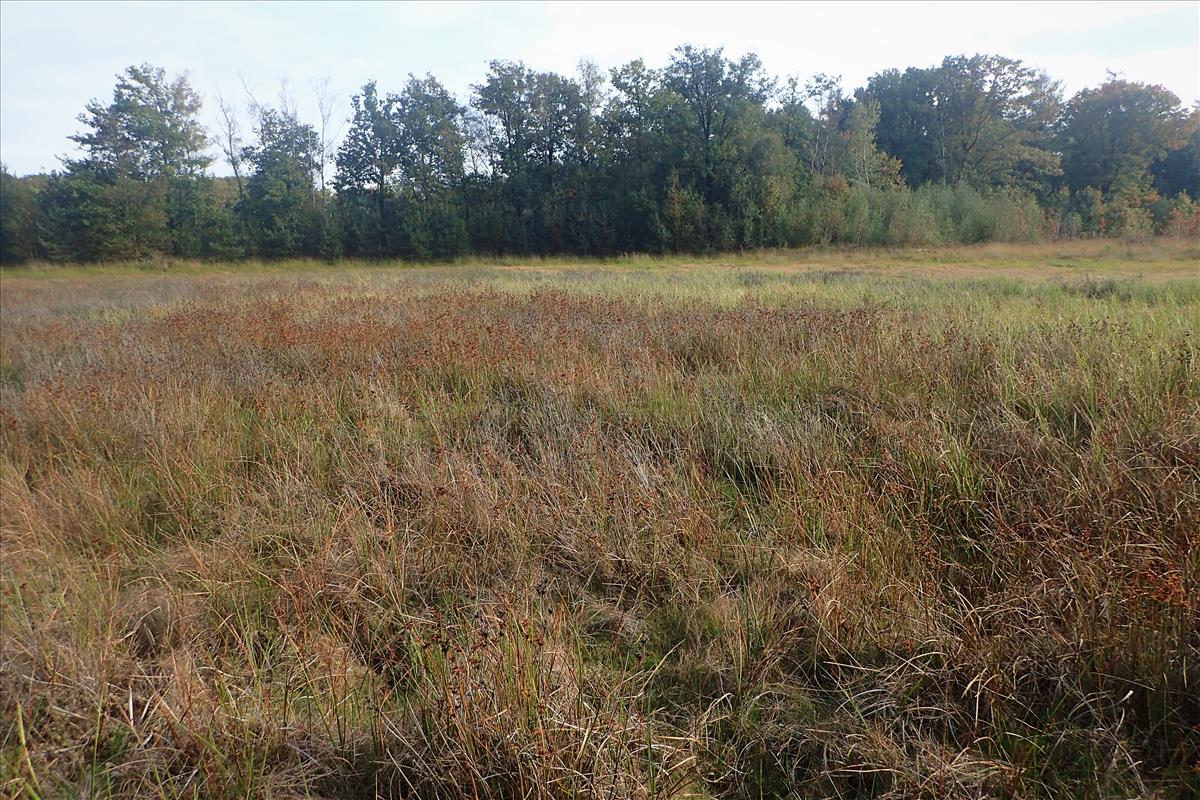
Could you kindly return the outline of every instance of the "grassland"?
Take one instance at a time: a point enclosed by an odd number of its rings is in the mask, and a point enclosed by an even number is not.
[[[1192,797],[1200,785],[1200,278],[1196,243],[1099,243],[910,252],[834,251],[676,260],[406,267],[197,265],[30,268],[0,276],[0,523],[3,535],[0,652],[0,794],[17,797],[278,798]]]

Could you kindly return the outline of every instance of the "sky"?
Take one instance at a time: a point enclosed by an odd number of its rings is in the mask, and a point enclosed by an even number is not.
[[[150,62],[173,74],[185,72],[206,101],[204,121],[214,131],[217,93],[244,106],[243,80],[260,101],[276,99],[285,80],[304,120],[317,121],[312,80],[324,78],[338,99],[337,120],[347,117],[350,95],[372,77],[383,91],[399,90],[408,74],[433,74],[465,102],[493,59],[522,60],[533,69],[573,73],[582,58],[608,69],[640,57],[660,67],[679,44],[724,48],[728,56],[757,52],[771,75],[808,77],[819,72],[840,75],[849,91],[881,69],[936,65],[945,55],[993,53],[1020,59],[1062,81],[1067,94],[1101,83],[1109,70],[1127,79],[1162,84],[1190,105],[1200,100],[1200,2],[745,2],[440,2],[436,3],[212,2],[201,3],[15,2],[0,0],[0,159],[17,175],[52,170],[73,150],[68,137],[81,129],[77,117],[91,98],[110,99],[116,74],[131,64]]]

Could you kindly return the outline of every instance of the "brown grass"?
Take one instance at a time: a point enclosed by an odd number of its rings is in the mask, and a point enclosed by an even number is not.
[[[0,794],[35,797],[736,798],[767,797],[1187,797],[1200,785],[1200,549],[1200,279],[1188,274],[1192,247],[1165,256],[1135,249],[1122,266],[1036,280],[1041,250],[973,250],[976,268],[941,274],[956,252],[928,254],[932,271],[883,269],[878,263],[793,269],[781,262],[675,269],[538,265],[534,270],[470,267],[4,279],[2,292],[0,510],[3,540],[0,670]]]

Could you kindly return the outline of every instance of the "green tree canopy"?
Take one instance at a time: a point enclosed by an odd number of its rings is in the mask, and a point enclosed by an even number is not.
[[[937,67],[925,69],[889,70],[872,77],[861,94],[880,102],[878,139],[881,149],[902,161],[904,176],[912,186],[931,181],[947,183],[966,182],[974,186],[1035,185],[1045,177],[1059,174],[1058,158],[1049,146],[1061,103],[1059,83],[1018,61],[997,55],[949,56]]]
[[[1177,96],[1161,86],[1123,80],[1112,76],[1100,87],[1080,91],[1067,104],[1062,118],[1060,139],[1066,183],[1073,190],[1093,187],[1106,194],[1146,182],[1150,165],[1186,143],[1188,117]]]
[[[311,238],[320,231],[315,180],[318,166],[320,140],[313,126],[300,122],[291,110],[263,108],[259,112],[256,128],[258,142],[244,149],[243,158],[252,167],[241,208],[250,237],[252,252],[269,257],[290,256],[315,252],[318,248]]]
[[[78,118],[88,129],[71,137],[84,151],[85,157],[79,165],[100,172],[143,180],[160,177],[195,176],[202,174],[212,160],[205,152],[209,139],[198,117],[203,102],[183,74],[168,81],[164,69],[145,64],[128,67],[118,78],[111,103],[105,104],[93,99]]]

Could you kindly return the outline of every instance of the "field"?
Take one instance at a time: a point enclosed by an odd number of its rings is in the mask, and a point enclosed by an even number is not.
[[[760,798],[1185,798],[1200,789],[1200,253],[1196,243],[1089,243],[918,251],[821,251],[671,260],[440,266],[204,265],[27,268],[0,276],[0,522],[3,534],[0,654],[0,796],[53,798]]]

